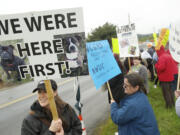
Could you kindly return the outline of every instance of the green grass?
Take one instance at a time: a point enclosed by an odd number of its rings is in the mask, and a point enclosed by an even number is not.
[[[93,133],[93,135],[114,135],[114,133],[118,131],[118,127],[113,123],[109,115],[109,119],[105,121],[99,126],[97,127]]]
[[[150,82],[149,81],[150,90],[150,94],[149,92],[148,97],[154,111],[158,124],[159,130],[161,135],[180,135],[180,118],[176,115],[175,110],[175,108],[170,109],[166,109],[165,106],[165,102],[162,95],[162,92],[160,88],[161,87],[153,88],[153,84]],[[109,119],[97,128],[94,135],[114,135],[114,133],[118,131],[117,127],[112,121],[110,117],[109,118]]]

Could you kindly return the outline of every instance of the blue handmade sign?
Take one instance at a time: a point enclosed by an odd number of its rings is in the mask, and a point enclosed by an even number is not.
[[[117,75],[121,73],[121,71],[116,61],[110,48],[109,44],[107,40],[101,40],[103,41],[90,42],[86,43],[87,54],[88,60],[88,64],[89,72],[93,80],[96,87],[96,89],[98,89],[106,82]]]

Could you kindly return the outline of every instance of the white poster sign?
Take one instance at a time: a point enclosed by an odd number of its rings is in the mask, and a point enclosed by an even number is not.
[[[11,60],[7,60],[3,62],[4,66],[3,69],[8,72],[16,68],[17,73],[23,80],[28,76],[36,80],[49,79],[71,76],[84,75],[88,75],[88,68],[87,63],[85,41],[85,37],[82,8],[74,8],[72,9],[55,10],[49,11],[33,12],[21,14],[6,15],[0,16],[0,56],[4,54],[5,50],[13,50],[11,55],[16,58],[23,62],[18,63]],[[10,65],[15,66],[12,68],[6,67]],[[4,59],[1,57],[1,63]],[[7,59],[7,54],[4,58]]]
[[[179,21],[175,23],[172,23],[170,28],[169,43],[169,49],[171,54],[173,58],[173,59],[179,63],[180,63],[180,21]]]
[[[135,24],[130,24],[132,25],[127,25],[121,26],[121,27],[117,29],[117,34],[119,45],[120,58],[121,57],[135,57],[139,56],[139,51],[138,42],[137,35],[135,31]]]

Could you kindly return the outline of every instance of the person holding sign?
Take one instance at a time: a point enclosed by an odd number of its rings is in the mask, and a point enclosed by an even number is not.
[[[147,90],[144,86],[142,78],[136,73],[131,73],[124,76],[124,86],[125,92],[127,96],[121,100],[119,104],[118,104],[113,100],[111,100],[111,117],[113,122],[118,125],[119,134],[117,135],[160,135],[157,124],[156,119],[151,106],[146,95],[143,93]]]
[[[59,120],[52,120],[52,115],[50,109],[48,97],[45,86],[44,80],[43,80],[38,83],[37,88],[33,89],[33,93],[37,91],[38,93],[38,97],[36,101],[32,104],[30,113],[29,114],[23,121],[21,129],[21,135],[81,135],[82,133],[81,123],[75,112],[71,106],[63,101],[58,95],[56,82],[54,80],[50,80],[54,95],[55,102],[57,107],[57,111],[59,116]]]
[[[135,72],[139,74],[143,79],[144,85],[147,91],[146,90],[146,94],[149,93],[148,77],[148,73],[147,68],[143,65],[141,64],[142,60],[141,57],[133,57],[133,64],[134,64],[131,68],[130,72]]]
[[[174,97],[173,92],[171,89],[171,84],[174,79],[174,72],[172,66],[174,66],[174,62],[171,56],[166,52],[165,51],[164,46],[162,46],[161,45],[160,50],[156,50],[158,56],[158,60],[156,64],[155,63],[155,67],[157,71],[157,75],[160,82],[160,83],[162,90],[163,96],[166,103],[166,108],[171,108],[175,105],[174,101]]]
[[[174,63],[175,64],[171,65],[171,67],[174,73],[174,78],[172,82],[171,83],[171,89],[173,92],[174,93],[177,88],[177,84],[178,74],[178,62],[175,61],[172,57],[170,53],[169,48],[166,52],[169,54]]]
[[[116,54],[115,52],[114,57],[118,65],[122,72],[123,73],[119,74],[108,81],[110,86],[111,91],[113,98],[116,102],[117,103],[119,103],[121,99],[123,99],[126,95],[124,92],[123,84],[124,80],[124,77],[125,71],[124,67],[119,58],[119,54]],[[110,94],[108,90],[108,99],[110,104],[111,100],[110,102],[111,99]]]

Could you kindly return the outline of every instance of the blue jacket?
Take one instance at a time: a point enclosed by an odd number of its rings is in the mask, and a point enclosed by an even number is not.
[[[113,122],[118,125],[118,129],[119,135],[160,135],[157,124],[151,105],[150,105],[147,97],[144,93],[140,92],[137,92],[132,95],[130,95],[124,98],[120,101],[119,105],[116,103],[112,103],[111,106],[111,117]]]

